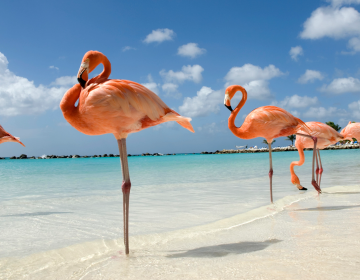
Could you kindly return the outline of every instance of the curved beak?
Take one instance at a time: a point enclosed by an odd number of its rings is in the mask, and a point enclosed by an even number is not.
[[[227,92],[225,95],[224,104],[226,108],[227,108],[232,112],[233,110],[231,106],[229,94]]]
[[[82,88],[86,88],[85,87],[87,81],[85,81],[82,77],[82,76],[84,73],[84,71],[87,75],[86,68],[80,67],[78,74],[77,79]]]

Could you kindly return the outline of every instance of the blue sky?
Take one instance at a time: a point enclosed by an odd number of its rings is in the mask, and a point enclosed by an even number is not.
[[[167,153],[213,151],[243,145],[261,145],[263,139],[243,140],[237,138],[227,128],[228,111],[223,104],[225,86],[232,84],[240,84],[248,90],[248,100],[238,116],[237,124],[241,125],[245,116],[255,108],[266,105],[280,106],[305,121],[333,121],[344,127],[348,121],[360,121],[360,67],[359,63],[360,43],[360,0],[248,1],[150,1],[25,1],[5,1],[0,12],[0,122],[7,131],[21,138],[27,148],[14,143],[0,144],[0,156],[57,154],[61,155],[78,154],[83,155],[118,153],[116,142],[113,135],[91,136],[83,135],[66,123],[59,108],[59,103],[65,91],[76,82],[75,78],[83,56],[87,50],[97,50],[103,52],[113,64],[111,78],[132,80],[143,84],[153,90],[173,109],[185,116],[191,117],[196,134],[192,134],[175,123],[162,125],[128,136],[128,152],[134,154],[146,152]],[[290,144],[282,138],[277,140],[275,146]],[[233,108],[240,99],[238,95],[233,102]],[[99,66],[93,74],[102,72]]]

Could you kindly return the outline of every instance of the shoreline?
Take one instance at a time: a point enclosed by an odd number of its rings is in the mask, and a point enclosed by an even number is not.
[[[360,194],[360,187],[356,186],[341,186],[326,188],[321,196],[308,194],[304,197],[285,197],[270,205],[212,223],[165,233],[135,236],[130,237],[132,248],[129,256],[124,256],[122,238],[107,240],[101,239],[52,250],[39,252],[31,255],[0,259],[0,279],[17,279],[26,275],[25,279],[47,279],[49,275],[57,279],[81,279],[85,280],[116,279],[120,276],[124,279],[297,279],[357,279],[360,275],[357,266],[360,253],[357,237],[360,208],[358,201]],[[244,218],[252,212],[256,216]]]
[[[236,149],[238,150],[230,149],[217,150],[213,152],[204,151],[200,153],[169,153],[165,154],[157,153],[128,154],[128,157],[135,156],[164,156],[187,155],[191,155],[214,154],[223,154],[246,153],[265,153],[269,151],[268,148],[248,148],[246,149]],[[91,158],[114,157],[119,157],[119,155],[117,154],[91,155],[93,156],[84,155],[86,156],[74,155],[61,155],[63,156],[55,155],[33,156],[29,157],[25,154],[22,154],[18,157],[14,156],[10,157],[0,157],[0,160],[11,159],[42,159],[65,158]],[[344,145],[338,145],[334,146],[334,145],[324,148],[323,150],[332,150],[355,149],[360,149],[360,144],[346,144]],[[297,151],[297,148],[294,146],[289,146],[285,147],[276,147],[272,148],[272,152],[276,152]],[[311,148],[307,148],[303,151],[309,151],[314,150]]]

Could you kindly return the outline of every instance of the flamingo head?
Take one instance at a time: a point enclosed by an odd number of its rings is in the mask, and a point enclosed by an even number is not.
[[[226,89],[225,93],[224,104],[226,108],[227,108],[232,112],[233,110],[231,106],[231,99],[232,99],[236,92],[236,90],[232,87],[234,86],[230,86]]]
[[[303,187],[300,183],[300,181],[297,175],[293,174],[291,176],[291,182],[300,190],[307,190],[307,189]]]
[[[88,51],[84,56],[78,72],[77,77],[79,83],[84,89],[86,84],[88,80],[88,76],[102,61],[103,57],[105,57],[101,52],[95,51]]]

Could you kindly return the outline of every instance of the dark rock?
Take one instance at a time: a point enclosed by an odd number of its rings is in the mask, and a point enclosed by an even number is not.
[[[107,156],[109,155],[105,154],[101,157],[109,157]]]
[[[73,155],[72,158],[80,158],[80,156],[78,155]]]
[[[22,159],[27,159],[27,155],[25,154],[21,154],[19,158]]]
[[[114,155],[113,154],[109,154],[109,157],[114,157]]]
[[[129,154],[126,156],[130,157],[133,155]]]
[[[16,159],[16,157],[14,156],[12,157],[9,158],[11,159]]]

